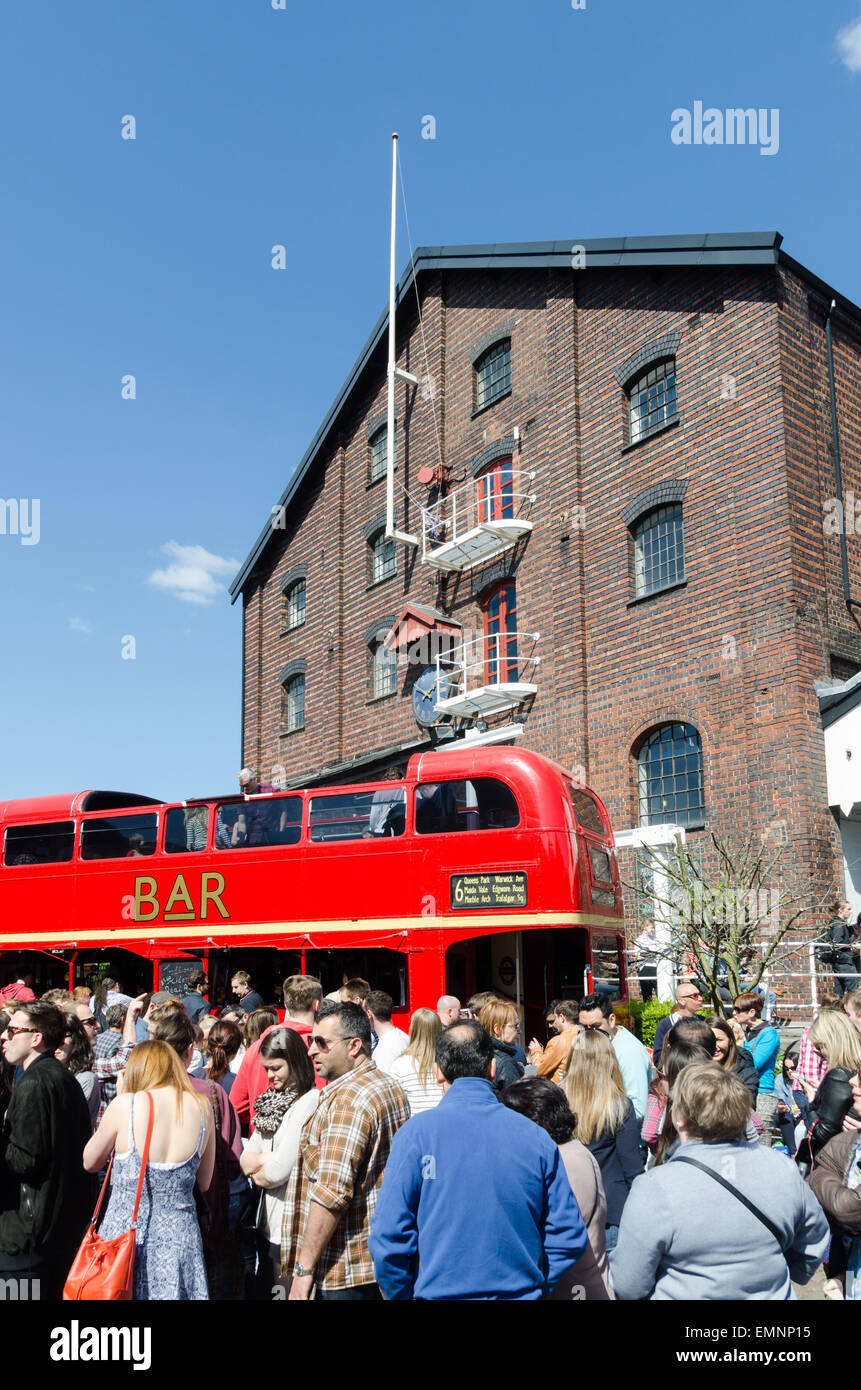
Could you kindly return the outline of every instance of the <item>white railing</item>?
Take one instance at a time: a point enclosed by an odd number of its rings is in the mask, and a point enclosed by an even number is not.
[[[783,1017],[800,1015],[806,1023],[819,1012],[819,989],[831,990],[834,976],[848,980],[857,978],[858,971],[837,971],[817,959],[815,948],[824,938],[802,940],[782,940],[758,984],[766,991],[766,1013],[774,1012]],[[690,970],[673,970],[671,974],[674,989],[679,982],[695,978],[697,973]],[[628,959],[629,984],[637,978],[638,968],[635,960]],[[763,956],[770,943],[765,941],[754,944]],[[769,994],[778,996],[769,1008]],[[750,967],[745,975],[750,978]]]
[[[422,509],[422,559],[442,546],[459,542],[467,535],[483,528],[504,531],[507,522],[515,528],[526,519],[526,513],[536,498],[531,486],[537,474],[526,470],[514,469],[501,474],[482,475],[461,485],[429,507]]]
[[[468,695],[473,690],[499,685],[531,683],[536,673],[535,669],[540,663],[540,656],[535,653],[535,647],[540,638],[539,632],[514,632],[471,637],[454,648],[448,657],[436,655],[437,689],[440,689],[441,671],[444,667],[452,694]]]

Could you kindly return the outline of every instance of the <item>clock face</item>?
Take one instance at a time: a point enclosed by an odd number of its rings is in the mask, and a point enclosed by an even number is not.
[[[412,699],[414,716],[421,725],[428,726],[435,724],[438,718],[435,707],[438,700],[446,698],[449,692],[450,684],[449,678],[444,671],[437,672],[436,667],[427,667],[418,678],[413,688]]]

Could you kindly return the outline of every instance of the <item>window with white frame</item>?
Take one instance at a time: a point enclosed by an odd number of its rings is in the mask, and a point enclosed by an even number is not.
[[[397,690],[397,651],[388,647],[386,641],[382,639],[374,643],[371,650],[371,697],[376,699],[395,694]]]
[[[637,520],[632,527],[634,550],[634,580],[635,598],[645,597],[685,580],[684,547],[681,503],[654,508]]]
[[[669,358],[652,365],[629,385],[630,419],[630,442],[634,443],[671,421],[677,413],[675,359]]]
[[[297,674],[287,680],[282,687],[282,732],[290,733],[303,729],[305,725],[305,675]]]
[[[368,468],[368,482],[375,482],[385,476],[387,467],[387,428],[383,426],[375,432],[369,441]]]
[[[397,567],[396,543],[394,538],[386,537],[384,530],[380,530],[371,538],[370,545],[369,584],[376,584],[396,574]]]
[[[299,579],[284,592],[284,627],[289,630],[304,624],[306,613],[306,583],[304,579]]]

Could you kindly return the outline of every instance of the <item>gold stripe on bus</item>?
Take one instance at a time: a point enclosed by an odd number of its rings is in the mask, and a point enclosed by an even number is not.
[[[119,938],[130,941],[151,942],[192,940],[206,945],[213,939],[263,934],[306,935],[322,932],[354,933],[361,931],[370,933],[490,927],[507,929],[535,926],[602,926],[609,929],[622,930],[622,919],[595,914],[581,913],[507,914],[496,912],[492,914],[466,914],[442,917],[421,916],[417,917],[319,920],[297,922],[211,923],[181,927],[155,922],[145,927],[139,925],[81,931],[71,936],[53,932],[0,932],[0,951],[7,945],[50,942],[70,946]]]

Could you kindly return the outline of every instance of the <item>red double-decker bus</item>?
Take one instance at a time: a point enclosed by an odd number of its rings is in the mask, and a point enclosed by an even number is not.
[[[293,972],[317,975],[328,992],[356,974],[392,994],[400,1018],[447,992],[464,999],[477,989],[493,989],[527,1007],[527,1028],[539,1029],[544,1004],[553,997],[576,997],[595,985],[625,998],[621,896],[610,821],[599,798],[558,765],[519,747],[454,749],[413,756],[401,781],[164,803],[139,795],[100,791],[0,803],[0,976],[5,982],[23,971],[33,973],[35,990],[82,984],[109,972],[132,994],[156,987],[184,993],[186,976],[201,965],[208,971],[211,1003],[228,997],[231,974],[245,968],[263,998],[277,999],[282,979]]]

